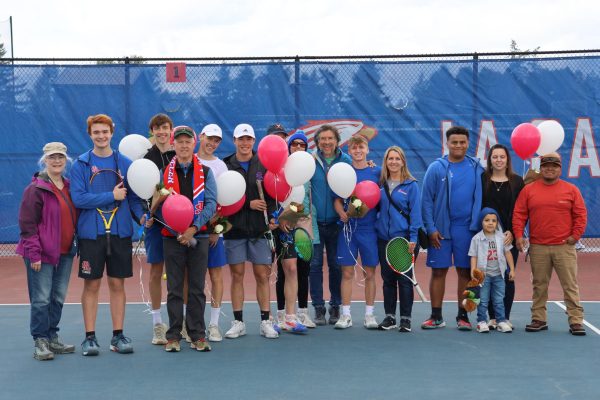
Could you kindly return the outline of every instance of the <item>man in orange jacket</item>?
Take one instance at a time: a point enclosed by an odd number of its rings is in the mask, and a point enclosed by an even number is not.
[[[581,336],[586,334],[583,324],[583,309],[580,303],[579,289],[577,279],[577,263],[575,245],[585,231],[587,219],[587,211],[580,191],[572,184],[560,179],[562,164],[559,153],[551,153],[540,157],[541,178],[528,185],[522,190],[517,200],[513,215],[513,225],[517,248],[523,252],[526,247],[526,240],[522,235],[528,219],[530,224],[530,243],[529,252],[533,277],[532,320],[526,327],[526,331],[535,332],[548,329],[546,304],[548,297],[548,287],[553,268],[555,270],[563,289],[564,299],[566,305],[571,334]]]

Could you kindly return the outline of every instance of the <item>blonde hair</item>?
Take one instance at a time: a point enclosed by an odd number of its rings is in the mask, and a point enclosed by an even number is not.
[[[416,180],[412,175],[409,170],[407,164],[406,157],[404,151],[398,146],[390,146],[385,152],[384,154],[381,172],[381,176],[380,181],[382,185],[389,179],[389,171],[387,165],[387,160],[390,152],[394,151],[398,153],[403,163],[403,165],[400,170],[400,180],[404,181],[408,179]]]

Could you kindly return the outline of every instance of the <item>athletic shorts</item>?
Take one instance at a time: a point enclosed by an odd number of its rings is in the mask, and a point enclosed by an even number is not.
[[[107,256],[106,236],[100,234],[96,240],[84,239],[79,239],[79,249],[80,253],[79,264],[79,270],[78,277],[85,279],[101,279],[106,265],[107,276],[115,278],[127,278],[133,276],[132,263],[132,244],[131,237],[121,238],[117,235],[111,235],[110,242],[111,255]]]
[[[341,266],[354,266],[357,262],[359,255],[362,266],[367,267],[376,267],[379,262],[377,247],[377,236],[375,231],[367,230],[356,230],[350,233],[345,233],[343,229],[339,231],[337,246],[337,263]],[[347,242],[348,234],[351,241]]]
[[[225,240],[226,257],[229,265],[237,264],[249,261],[254,264],[260,264],[271,265],[273,261],[273,256],[267,239],[260,237],[262,238],[248,239],[239,239]]]
[[[209,244],[208,257],[208,265],[207,263],[208,268],[214,268],[223,267],[227,262],[225,251],[224,239],[221,235],[218,240],[218,241],[215,247],[211,247]]]
[[[280,229],[276,229],[273,233],[275,239],[276,247],[276,255],[284,259],[293,259],[298,257],[293,240],[291,236],[284,234]]]
[[[470,268],[470,258],[468,254],[471,240],[474,235],[470,230],[468,226],[452,226],[450,230],[451,232],[451,239],[447,239],[441,240],[441,249],[436,249],[431,245],[427,250],[427,255],[426,266],[433,268],[448,268],[452,266],[459,268]]]
[[[146,251],[147,262],[151,264],[164,263],[163,238],[161,234],[162,226],[158,223],[154,223],[151,227],[146,229],[146,233],[144,239],[144,243]]]

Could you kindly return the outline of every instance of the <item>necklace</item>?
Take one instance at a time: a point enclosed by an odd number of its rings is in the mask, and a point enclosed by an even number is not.
[[[491,181],[493,182],[495,187],[496,187],[496,191],[499,192],[505,182],[505,181],[500,182],[500,186],[499,184],[498,186],[496,181]]]

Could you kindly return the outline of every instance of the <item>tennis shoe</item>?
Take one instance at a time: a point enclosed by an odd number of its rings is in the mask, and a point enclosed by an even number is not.
[[[339,305],[337,306],[330,306],[328,312],[329,310],[329,321],[328,321],[330,325],[335,325],[338,321],[340,318],[340,307]]]
[[[211,351],[211,347],[205,338],[201,338],[195,341],[194,341],[190,344],[190,348],[194,349],[201,352],[207,352]]]
[[[172,340],[168,340],[166,345],[165,346],[165,351],[168,352],[180,352],[181,349],[179,340],[174,339]]]
[[[314,321],[316,325],[322,326],[327,324],[327,322],[325,316],[326,311],[324,306],[315,306],[315,317]]]
[[[81,345],[82,349],[82,355],[85,356],[97,356],[99,353],[99,349],[100,347],[97,340],[96,336],[87,336],[84,340]]]
[[[34,350],[33,357],[37,360],[43,361],[50,360],[54,359],[54,354],[49,347],[49,343],[48,339],[44,338],[37,338],[34,342]]]
[[[311,319],[307,308],[301,309],[303,308],[299,308],[298,311],[298,321],[302,324],[308,328],[313,329],[311,328],[316,328],[316,324]]]
[[[285,310],[278,310],[277,313],[277,324],[281,327],[285,322]]]
[[[370,329],[378,329],[378,324],[374,315],[372,314],[368,314],[370,315],[365,315],[364,326],[365,328]]]
[[[231,324],[231,328],[225,333],[225,337],[230,339],[234,339],[247,334],[246,333],[245,323],[241,321],[234,320]]]
[[[307,332],[307,327],[298,321],[298,320],[294,315],[294,318],[290,320],[286,319],[282,325],[280,325],[280,326],[283,332],[284,331],[291,333],[297,333],[302,334]]]
[[[401,318],[399,332],[411,332],[411,320],[406,318]]]
[[[162,323],[158,323],[154,325],[153,329],[153,333],[152,344],[157,345],[166,345],[167,343],[166,332],[168,328],[167,328],[166,324]]]
[[[489,333],[490,330],[488,325],[486,321],[481,321],[477,323],[477,327],[476,328],[477,332],[482,333]]]
[[[379,331],[380,330],[389,330],[394,329],[398,326],[396,324],[396,320],[393,316],[389,315],[388,314],[378,326]]]
[[[468,319],[469,318],[465,319],[464,317],[457,317],[457,326],[458,330],[463,331],[470,331],[473,329],[471,324]]]
[[[350,315],[342,315],[339,319],[335,324],[334,328],[337,329],[346,329],[350,327],[352,327],[352,320]]]
[[[490,321],[488,323],[488,327],[490,330],[494,330],[496,329],[498,325],[496,319],[490,319]]]
[[[75,351],[75,345],[68,344],[64,344],[58,336],[55,336],[50,339],[49,344],[49,349],[55,354],[63,354],[74,353]]]
[[[503,322],[498,323],[496,330],[499,332],[506,333],[512,333],[512,327],[505,321],[501,321]]]
[[[421,328],[424,329],[433,329],[442,328],[446,326],[445,322],[443,319],[435,320],[433,318],[429,318],[421,324]]]
[[[133,348],[131,339],[127,337],[121,333],[112,337],[111,341],[110,350],[114,352],[117,352],[121,354],[126,354],[133,353]]]
[[[270,320],[262,320],[260,324],[260,335],[266,337],[264,338],[274,339],[279,337],[279,333],[274,329],[273,322]]]
[[[184,318],[184,321],[182,325],[182,329],[180,333],[183,340],[184,339],[187,343],[191,343],[192,341],[187,332],[186,324]]]
[[[214,342],[219,342],[223,340],[223,337],[219,328],[218,325],[210,324],[209,325],[207,329],[207,336],[209,341]]]

